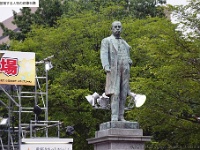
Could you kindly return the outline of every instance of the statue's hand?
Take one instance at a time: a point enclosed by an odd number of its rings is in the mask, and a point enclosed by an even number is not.
[[[104,71],[105,69],[106,74],[107,73],[111,71],[109,66],[105,66]]]

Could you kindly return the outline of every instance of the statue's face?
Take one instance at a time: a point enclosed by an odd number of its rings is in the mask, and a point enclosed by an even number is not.
[[[119,37],[122,30],[122,26],[120,22],[113,22],[112,27],[112,31],[113,35]]]

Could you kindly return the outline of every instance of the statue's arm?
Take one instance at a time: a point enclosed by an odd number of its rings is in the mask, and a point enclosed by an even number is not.
[[[110,71],[109,54],[110,56],[109,51],[109,42],[108,38],[106,38],[102,40],[101,45],[100,54],[102,66],[105,71],[108,72]]]
[[[132,61],[130,57],[131,46],[124,40],[123,40],[127,48],[127,51],[129,59],[128,60],[130,65],[132,65]]]

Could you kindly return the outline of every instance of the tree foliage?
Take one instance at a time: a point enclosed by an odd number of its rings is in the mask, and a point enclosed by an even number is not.
[[[148,16],[154,17],[159,16],[164,16],[163,10],[161,9],[160,11],[158,4],[162,4],[166,2],[162,1],[159,2],[155,0],[129,0],[128,5],[128,9],[134,17],[139,18],[146,18]]]
[[[100,0],[79,0],[81,1],[73,0],[40,0],[40,6],[35,12],[31,12],[31,8],[22,8],[21,11],[22,15],[18,15],[15,11],[13,11],[14,19],[13,23],[17,26],[20,32],[16,32],[9,29],[5,27],[3,23],[0,23],[0,26],[4,32],[3,35],[5,36],[9,36],[10,39],[21,40],[23,41],[26,37],[26,35],[31,29],[31,25],[39,25],[48,26],[52,27],[56,25],[56,21],[62,16],[69,17],[75,16],[80,13],[85,13],[86,11],[90,11],[94,13],[99,13],[110,12],[109,17],[114,16],[119,20],[126,16],[131,16],[134,18],[144,18],[147,16],[164,16],[163,10],[156,6],[156,0],[140,1],[134,0],[130,1],[124,0],[123,1],[113,0],[104,1]]]
[[[131,83],[132,90],[138,92],[146,93],[147,97],[147,101],[144,107],[134,111],[128,112],[128,116],[139,121],[148,135],[153,135],[154,139],[158,143],[152,146],[165,147],[169,149],[173,147],[177,146],[181,149],[184,149],[184,146],[199,145],[198,141],[191,137],[198,137],[199,133],[199,121],[196,116],[199,116],[199,92],[198,94],[199,77],[198,73],[199,71],[198,62],[199,52],[198,47],[199,43],[198,41],[188,42],[181,38],[181,34],[178,32],[174,32],[176,28],[171,23],[160,20],[150,19],[147,24],[147,20],[138,21],[137,26],[137,30],[135,29],[131,31],[130,27],[129,32],[134,34],[136,38],[132,37],[132,40],[135,42],[133,48],[135,50],[133,53],[135,62],[131,78],[132,82]],[[155,147],[151,148],[155,150]]]

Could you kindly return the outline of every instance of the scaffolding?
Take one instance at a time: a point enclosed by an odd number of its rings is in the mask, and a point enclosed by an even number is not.
[[[41,60],[43,61],[36,62],[36,67],[35,86],[23,88],[27,91],[24,91],[22,86],[12,85],[0,85],[0,106],[2,105],[7,110],[7,114],[0,118],[0,150],[20,150],[21,148],[22,139],[27,138],[31,138],[42,137],[49,138],[49,131],[50,127],[55,129],[57,134],[54,136],[60,138],[60,125],[63,124],[59,121],[49,121],[48,118],[48,72],[52,67],[50,60],[53,56],[51,56]]]

